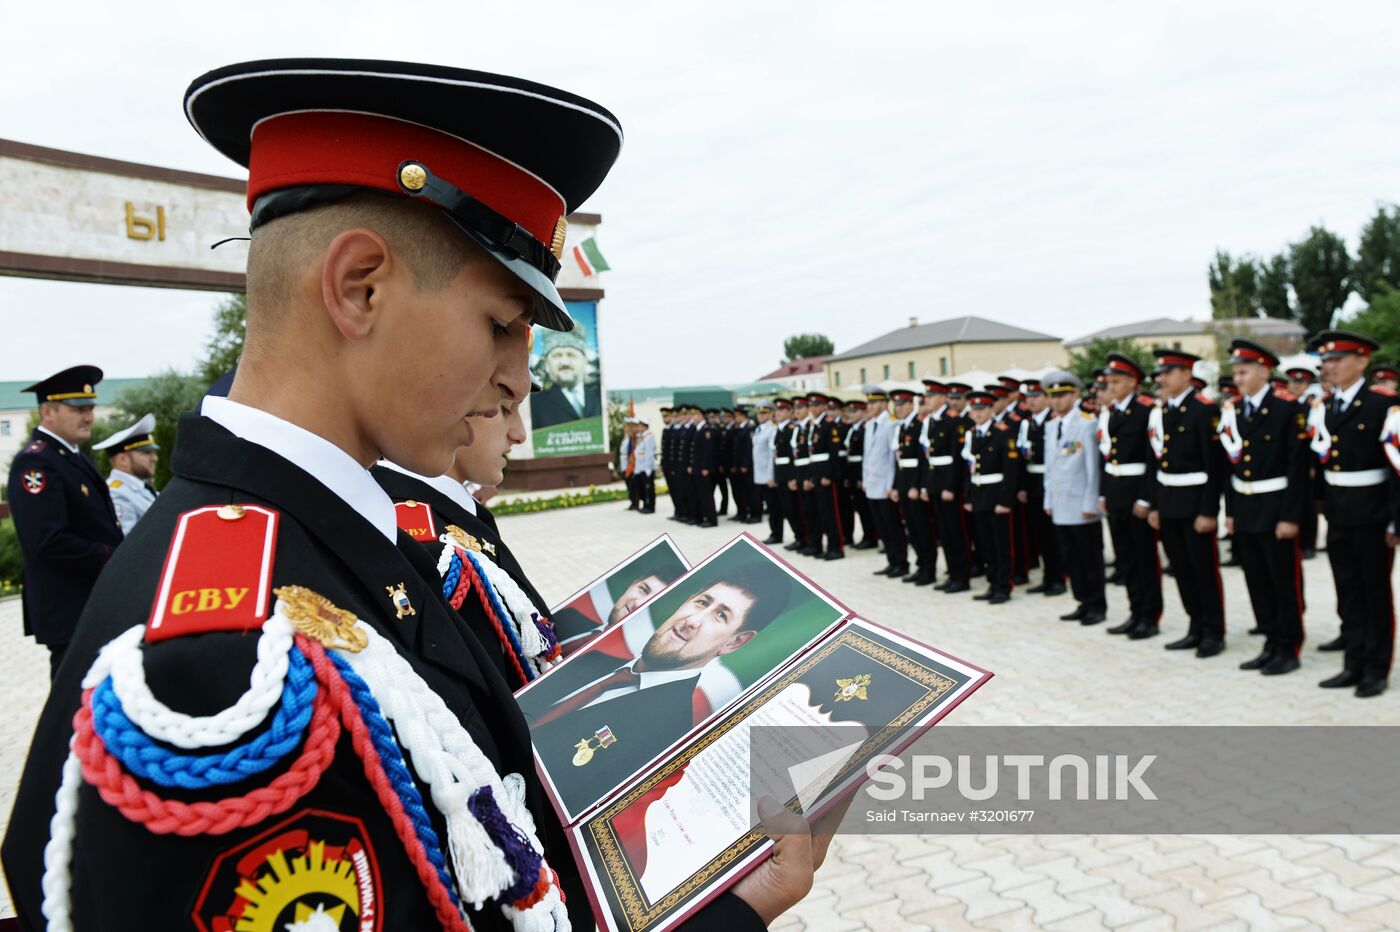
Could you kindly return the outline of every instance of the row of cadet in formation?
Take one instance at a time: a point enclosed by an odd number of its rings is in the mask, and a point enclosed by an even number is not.
[[[1243,569],[1261,651],[1239,667],[1273,676],[1298,670],[1305,608],[1301,563],[1316,551],[1319,512],[1327,518],[1326,547],[1336,587],[1341,634],[1318,649],[1344,654],[1343,670],[1319,684],[1372,698],[1386,689],[1393,650],[1391,573],[1400,485],[1400,412],[1396,398],[1397,366],[1370,363],[1377,344],[1366,335],[1327,330],[1308,344],[1321,360],[1321,373],[1302,367],[1277,375],[1277,354],[1244,338],[1231,343],[1230,373],[1218,379],[1218,402],[1195,372],[1200,357],[1174,349],[1156,348],[1152,377],[1126,355],[1111,354],[1089,387],[1068,371],[1053,371],[1037,381],[1003,377],[988,387],[925,379],[923,392],[867,386],[862,399],[844,401],[819,392],[731,408],[665,407],[658,465],[646,423],[629,418],[629,446],[649,451],[628,485],[650,489],[656,468],[664,475],[678,522],[713,528],[733,498],[737,523],[769,522],[766,542],[814,559],[843,560],[846,549],[882,551],[886,564],[876,574],[950,593],[966,592],[979,577],[988,585],[974,597],[993,605],[1009,602],[1016,586],[1049,597],[1071,592],[1078,606],[1060,619],[1089,626],[1107,621],[1106,583],[1125,585],[1130,612],[1107,632],[1142,641],[1160,634],[1164,575],[1172,574],[1190,627],[1165,647],[1209,658],[1224,651],[1226,631],[1219,539],[1230,542],[1229,564]],[[1104,524],[1114,552],[1113,573],[1106,576]],[[655,501],[639,490],[631,508],[649,512]]]

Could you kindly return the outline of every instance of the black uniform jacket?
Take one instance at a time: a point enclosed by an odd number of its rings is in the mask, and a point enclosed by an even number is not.
[[[751,474],[753,467],[753,437],[755,428],[753,422],[747,421],[741,425],[736,424],[734,428],[731,467],[732,471],[744,470]]]
[[[1364,385],[1343,412],[1335,412],[1329,399],[1326,426],[1333,439],[1328,459],[1322,472],[1385,469],[1387,481],[1375,485],[1354,487],[1327,485],[1325,489],[1325,511],[1329,524],[1340,526],[1385,523],[1395,520],[1397,508],[1396,479],[1382,448],[1379,437],[1390,408],[1400,403],[1396,395]]]
[[[694,425],[687,424],[678,428],[674,448],[676,455],[675,467],[677,475],[688,475],[692,463],[691,459],[692,451],[696,438],[697,431]]]
[[[29,443],[13,458],[9,478],[7,496],[24,558],[22,600],[24,632],[46,645],[61,645],[70,642],[73,630],[101,570],[123,537],[105,480],[83,453],[73,453],[52,437],[36,428]]]
[[[790,419],[777,427],[774,436],[774,479],[781,488],[785,488],[787,482],[796,478],[796,468],[793,464],[794,450],[793,423]]]
[[[704,423],[696,429],[690,451],[690,462],[694,475],[700,476],[702,470],[707,470],[712,477],[718,472],[721,438],[721,427]]]
[[[637,690],[573,711],[533,729],[533,740],[543,761],[555,780],[561,799],[575,812],[618,786],[621,781],[636,773],[650,760],[694,727],[693,697],[700,673],[693,676]],[[598,651],[590,651],[573,658],[545,677],[520,699],[528,720],[539,717],[561,699],[609,675],[625,664],[621,659]],[[597,730],[607,727],[617,742],[597,751],[587,765],[574,766],[572,762],[579,741],[594,738]]]
[[[1104,459],[1105,470],[1101,482],[1101,493],[1110,512],[1129,509],[1139,500],[1146,500],[1148,481],[1146,471],[1153,469],[1153,459],[1147,437],[1149,415],[1153,405],[1150,398],[1138,394],[1129,402],[1124,410],[1120,410],[1116,404],[1111,406],[1109,418],[1110,452]],[[1134,476],[1115,476],[1108,470],[1108,466],[1121,466],[1139,463],[1144,469],[1143,474]]]
[[[1026,490],[1031,505],[1043,499],[1045,455],[1045,436],[1046,426],[1054,416],[1051,412],[1044,418],[1038,421],[1032,413],[1023,419],[1026,429],[1027,449],[1023,451],[1024,467],[1019,485],[1021,489]],[[1038,471],[1030,471],[1033,465]]]
[[[924,480],[923,471],[926,467],[926,461],[923,454],[921,439],[922,420],[915,414],[903,426],[896,422],[897,436],[896,468],[894,487],[903,497],[912,488],[922,488],[921,484]],[[914,465],[903,465],[913,461]]]
[[[1145,498],[1162,517],[1176,519],[1218,516],[1222,482],[1228,461],[1218,441],[1219,408],[1212,402],[1204,401],[1192,390],[1176,406],[1163,401],[1161,414],[1162,422],[1161,459],[1149,464]],[[1159,478],[1163,474],[1170,476],[1193,476],[1204,473],[1204,483],[1187,485],[1170,485]]]
[[[942,415],[929,428],[929,469],[928,489],[937,496],[946,490],[958,494],[963,492],[967,473],[966,463],[961,456],[967,430],[972,429],[963,420],[949,409],[945,409]],[[933,465],[932,457],[952,457],[951,462],[940,465]]]
[[[978,485],[969,481],[968,501],[976,512],[992,511],[998,506],[1015,507],[1020,471],[1020,457],[1017,447],[1017,430],[1003,422],[994,422],[985,434],[974,430],[971,448],[975,463],[975,475],[983,476],[1002,475],[1001,481],[988,484]]]
[[[1242,445],[1240,459],[1229,467],[1231,477],[1250,483],[1282,478],[1287,480],[1287,488],[1277,492],[1243,494],[1227,484],[1225,488],[1226,515],[1234,518],[1236,531],[1242,533],[1273,533],[1279,522],[1301,523],[1306,508],[1312,507],[1309,485],[1310,460],[1313,455],[1307,445],[1305,408],[1290,396],[1284,397],[1270,388],[1257,411],[1246,420],[1243,403],[1235,406],[1236,424]]]
[[[591,922],[580,879],[560,826],[535,775],[528,730],[508,687],[477,640],[467,633],[440,594],[435,567],[420,546],[400,532],[396,545],[299,466],[260,446],[239,439],[209,419],[188,415],[181,419],[173,480],[116,554],[99,581],[44,709],[29,754],[3,848],[4,868],[23,928],[42,929],[40,877],[56,792],[85,673],[98,649],[129,627],[146,622],[179,515],[193,508],[233,503],[262,505],[280,511],[272,584],[306,586],[360,618],[391,642],[454,713],[499,773],[519,773],[527,780],[527,800],[551,865],[559,872],[574,925],[585,927]],[[308,810],[359,820],[379,876],[377,899],[385,930],[437,928],[432,908],[346,734],[342,733],[334,759],[312,790],[277,817],[221,835],[158,835],[127,819],[85,784],[80,792],[72,867],[74,928],[99,931],[190,928],[197,899],[219,909],[235,902],[238,877],[214,872],[221,858],[289,818],[312,818]],[[155,697],[180,713],[208,716],[231,705],[246,688],[258,638],[244,632],[214,632],[168,639],[144,647],[145,676]],[[276,778],[281,766],[215,791],[160,790],[166,798],[203,799],[241,795]],[[491,905],[469,916],[475,929],[509,929],[500,911]],[[402,584],[416,613],[397,619],[385,589]],[[732,896],[714,913],[728,923],[737,915],[756,927],[754,913]],[[425,792],[425,803],[439,838],[445,838],[445,824]]]
[[[811,480],[819,485],[822,478],[839,484],[843,470],[841,454],[843,449],[841,439],[844,427],[835,417],[828,415],[815,424],[810,434]]]
[[[866,421],[858,420],[851,424],[843,425],[843,435],[842,444],[846,454],[844,461],[843,478],[847,479],[851,489],[862,480],[862,476],[865,430]]]

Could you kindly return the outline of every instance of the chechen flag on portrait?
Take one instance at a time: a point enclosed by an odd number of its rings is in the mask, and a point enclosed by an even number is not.
[[[610,267],[598,247],[594,237],[590,237],[573,246],[572,253],[584,276],[589,277],[601,272],[610,270]]]

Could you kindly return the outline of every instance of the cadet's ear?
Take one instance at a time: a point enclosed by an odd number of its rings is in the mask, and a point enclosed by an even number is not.
[[[372,329],[380,306],[376,293],[386,283],[392,264],[390,249],[382,236],[370,229],[358,228],[341,232],[329,243],[322,264],[321,289],[323,304],[333,324],[346,339],[355,340],[367,336]]]

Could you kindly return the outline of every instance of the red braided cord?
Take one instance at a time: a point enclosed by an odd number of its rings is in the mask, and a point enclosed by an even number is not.
[[[462,560],[462,580],[473,586],[484,611],[494,627],[506,654],[522,685],[527,684],[529,680],[504,630],[502,623],[493,610],[484,588],[486,583],[477,576],[472,562],[464,556]]]
[[[237,797],[190,803],[162,799],[144,788],[109,753],[92,726],[91,689],[87,689],[74,720],[74,751],[82,763],[84,780],[98,790],[103,799],[128,818],[156,834],[217,835],[257,824],[285,811],[314,787],[333,758],[341,728],[325,689],[319,690],[303,751],[291,767],[268,784]]]
[[[350,736],[354,749],[363,762],[365,774],[391,821],[397,834],[425,889],[443,928],[455,932],[471,932],[470,926],[460,914],[430,861],[413,825],[384,771],[357,705],[320,644],[297,634],[297,643],[311,662],[319,680],[326,683],[326,692],[330,692],[330,700],[340,712],[341,720]]]
[[[448,603],[455,609],[460,609],[471,587],[472,575],[473,570],[469,560],[458,554],[458,558],[462,566],[455,589]]]

